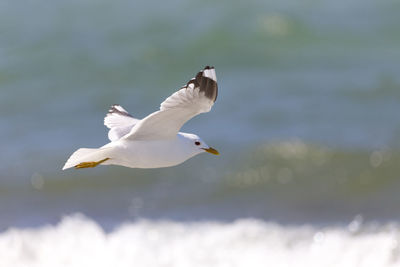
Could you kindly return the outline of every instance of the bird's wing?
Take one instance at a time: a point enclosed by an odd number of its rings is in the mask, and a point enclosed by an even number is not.
[[[115,141],[119,139],[129,133],[133,127],[139,120],[132,117],[122,106],[118,105],[112,105],[104,119],[104,125],[110,129],[108,135],[110,141]]]
[[[217,97],[218,92],[218,88],[215,70],[214,67],[207,66],[202,70],[184,86],[161,103],[160,110],[149,115],[137,123],[132,129],[124,138],[132,140],[157,140],[170,139],[175,137],[184,123],[196,115],[210,111]]]

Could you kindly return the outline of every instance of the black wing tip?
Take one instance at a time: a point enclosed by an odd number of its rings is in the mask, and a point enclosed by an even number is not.
[[[200,92],[204,92],[205,96],[214,102],[216,101],[218,93],[218,86],[215,75],[212,77],[204,75],[204,71],[207,70],[212,70],[216,69],[212,66],[211,67],[207,65],[204,69],[198,72],[195,77],[190,80],[184,87],[188,88],[187,87],[192,83],[194,88],[199,87]]]
[[[218,94],[218,85],[216,79],[215,70],[214,66],[210,66],[208,65],[201,71],[196,75],[196,79],[199,75],[200,80],[201,79],[199,83],[200,83],[200,90],[201,92],[205,92],[205,96],[210,99],[214,102],[216,101]],[[214,71],[213,75],[210,76],[210,71],[207,76],[204,73],[205,70],[212,70]]]
[[[111,105],[108,111],[108,114],[117,113],[120,111],[115,107],[120,106],[119,104],[114,104],[112,105]]]
[[[117,104],[112,104],[114,105],[111,105],[106,116],[109,116],[115,114],[120,114],[118,115],[133,117],[123,109],[121,105]],[[117,108],[117,107],[121,107],[122,111]]]

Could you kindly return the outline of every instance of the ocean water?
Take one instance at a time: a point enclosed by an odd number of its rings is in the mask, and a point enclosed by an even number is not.
[[[172,1],[156,4],[146,1],[62,0],[16,1],[0,1],[0,266],[83,266],[87,265],[152,266],[395,266],[399,264],[400,174],[400,63],[399,2],[394,0],[285,1],[220,1],[214,2]],[[60,171],[70,153],[80,147],[99,147],[108,142],[103,117],[111,104],[119,103],[136,117],[141,118],[157,109],[162,101],[206,65],[215,65],[219,84],[218,100],[210,113],[200,115],[184,125],[183,131],[195,133],[221,152],[221,156],[200,155],[174,168],[146,170],[101,166],[95,169]]]

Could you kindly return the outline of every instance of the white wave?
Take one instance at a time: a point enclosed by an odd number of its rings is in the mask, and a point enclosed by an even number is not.
[[[400,228],[397,224],[377,226],[375,230],[361,231],[356,221],[346,227],[317,228],[310,226],[283,226],[258,220],[244,219],[229,223],[210,222],[188,223],[146,220],[124,224],[108,234],[95,222],[81,215],[73,215],[64,218],[57,226],[44,226],[38,229],[10,229],[0,234],[0,267],[25,266],[51,267],[62,266],[117,266],[142,266],[146,267],[159,266],[189,267],[202,266],[247,266],[251,267],[266,266],[305,266],[309,267],[350,266],[400,266],[400,249],[399,244]]]

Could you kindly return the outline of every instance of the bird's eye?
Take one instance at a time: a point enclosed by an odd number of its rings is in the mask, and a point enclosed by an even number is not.
[[[199,146],[201,143],[198,141],[196,141],[195,144],[197,146]]]

